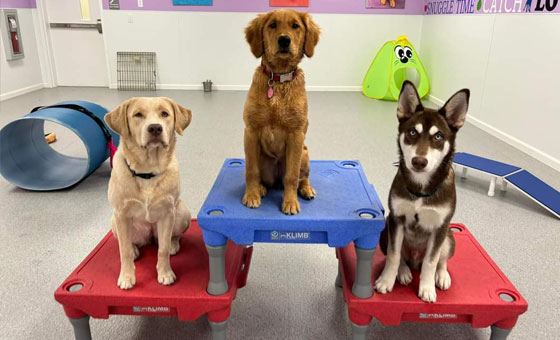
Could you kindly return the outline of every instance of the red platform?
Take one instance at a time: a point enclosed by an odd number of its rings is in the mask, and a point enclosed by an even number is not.
[[[70,275],[55,292],[55,299],[63,305],[67,316],[74,319],[90,316],[96,318],[108,318],[111,314],[130,315],[174,316],[183,321],[192,321],[207,313],[209,321],[218,323],[227,320],[230,314],[232,301],[235,297],[237,289],[245,285],[249,269],[252,252],[252,248],[241,247],[229,242],[226,252],[226,279],[230,287],[228,292],[219,296],[209,295],[206,290],[209,277],[208,256],[197,220],[192,220],[190,228],[182,237],[180,243],[181,247],[179,253],[171,258],[171,266],[177,277],[176,282],[170,286],[160,285],[157,281],[156,265],[157,259],[157,245],[141,247],[140,258],[135,262],[136,270],[136,284],[131,290],[122,290],[116,285],[120,267],[119,251],[117,240],[110,231],[86,258]],[[76,284],[82,284],[83,288],[77,291],[71,292],[70,287]]]
[[[336,248],[342,278],[344,298],[347,303],[350,320],[357,325],[368,325],[373,316],[385,325],[398,325],[403,321],[413,322],[470,323],[472,327],[487,327],[494,325],[503,329],[510,329],[514,327],[519,316],[527,310],[528,306],[526,301],[484,250],[464,225],[452,224],[451,228],[457,228],[455,233],[456,247],[455,255],[448,261],[448,268],[452,281],[451,288],[447,291],[437,290],[437,302],[432,304],[424,302],[417,297],[419,282],[419,272],[413,272],[414,280],[407,286],[403,286],[396,282],[393,291],[387,294],[374,293],[371,298],[363,299],[354,296],[351,291],[355,275],[356,257],[353,244],[343,248]],[[374,257],[372,276],[372,283],[382,273],[386,259],[378,247]],[[500,295],[505,293],[513,298],[512,302],[503,301]]]

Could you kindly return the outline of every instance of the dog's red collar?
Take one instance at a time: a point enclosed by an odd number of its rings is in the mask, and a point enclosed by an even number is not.
[[[283,83],[291,81],[296,77],[298,72],[297,67],[294,71],[286,73],[280,74],[276,74],[266,68],[266,66],[262,63],[261,62],[261,67],[263,71],[269,78],[271,81],[279,83]]]
[[[265,65],[261,61],[261,68],[266,75],[269,77],[268,84],[267,98],[270,99],[274,96],[274,91],[273,84],[274,82],[281,83],[289,82],[293,80],[297,75],[297,67],[294,71],[282,74],[275,74],[270,70],[267,69]]]

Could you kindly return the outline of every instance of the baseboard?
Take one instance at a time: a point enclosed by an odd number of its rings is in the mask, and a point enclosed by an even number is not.
[[[9,99],[28,93],[41,89],[47,86],[43,83],[39,83],[34,85],[23,88],[9,92],[1,94],[0,95],[0,101],[3,101]]]
[[[506,133],[492,126],[476,117],[469,114],[466,120],[470,123],[488,133],[512,146],[536,159],[558,171],[560,171],[560,160]],[[428,99],[433,102],[441,106],[445,103],[440,99],[429,94]]]
[[[359,92],[362,90],[362,86],[306,86],[306,90],[310,92],[322,91],[326,92],[330,91],[347,92]],[[203,90],[202,84],[157,84],[157,89],[166,90]],[[251,85],[225,85],[215,84],[212,86],[213,90],[224,91],[247,91]],[[117,89],[117,84],[111,84],[110,87],[112,89]]]
[[[438,106],[442,106],[446,103],[445,102],[434,96],[430,94],[428,96],[428,100],[434,103],[440,105]]]
[[[306,86],[306,90],[309,91],[316,92],[314,91],[333,92],[361,92],[362,90],[362,86]]]

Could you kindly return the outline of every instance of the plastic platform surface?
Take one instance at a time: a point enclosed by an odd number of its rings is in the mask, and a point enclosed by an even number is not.
[[[472,168],[489,173],[502,177],[512,173],[521,169],[519,167],[500,162],[466,153],[456,153],[454,159],[454,163]]]
[[[523,170],[512,175],[506,177],[506,180],[546,207],[554,213],[560,218],[560,192],[559,192],[544,182],[527,171]]]
[[[230,287],[228,292],[219,296],[209,295],[206,291],[209,276],[208,257],[197,221],[193,220],[187,233],[183,234],[179,253],[171,257],[171,266],[177,277],[176,282],[170,286],[160,285],[157,281],[156,265],[157,259],[157,245],[151,245],[140,248],[140,258],[135,262],[136,270],[136,285],[130,290],[122,290],[116,285],[120,267],[119,251],[117,240],[110,231],[96,247],[62,284],[55,292],[55,299],[64,306],[66,315],[71,318],[80,318],[88,315],[95,318],[107,318],[113,314],[131,315],[176,316],[183,321],[193,321],[205,313],[212,322],[223,322],[230,316],[232,300],[235,298],[237,289],[245,285],[251,259],[252,249],[238,246],[232,243],[228,244],[226,252],[226,278]],[[72,292],[70,287],[80,283],[84,287],[77,291]]]
[[[302,211],[296,215],[284,215],[281,210],[283,190],[269,189],[259,208],[253,210],[241,204],[245,189],[245,164],[243,159],[227,159],[224,164],[198,216],[198,220],[203,231],[205,242],[211,246],[220,246],[229,238],[239,245],[250,245],[255,242],[302,243],[326,243],[332,247],[343,247],[354,240],[359,248],[372,249],[377,246],[379,235],[384,226],[384,213],[382,205],[372,185],[368,182],[359,161],[311,161],[310,182],[318,194],[312,201],[298,197]]]
[[[403,286],[396,282],[393,291],[387,294],[374,293],[373,298],[361,299],[352,295],[351,290],[354,278],[356,258],[353,246],[337,249],[343,284],[344,297],[348,306],[350,319],[357,325],[367,325],[373,316],[385,325],[397,325],[404,321],[414,322],[469,323],[474,327],[486,327],[494,325],[504,329],[510,329],[514,327],[519,315],[525,312],[528,306],[526,301],[484,250],[465,226],[453,223],[452,228],[457,228],[461,231],[455,232],[456,248],[455,254],[447,263],[452,282],[450,289],[446,291],[437,290],[437,302],[432,304],[424,302],[417,297],[419,282],[419,271],[413,271],[413,282],[407,286]],[[386,258],[378,248],[374,258],[372,282],[381,274]],[[514,301],[508,302],[500,299],[501,293],[506,298],[511,297]]]

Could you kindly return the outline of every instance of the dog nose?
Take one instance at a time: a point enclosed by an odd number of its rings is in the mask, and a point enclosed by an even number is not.
[[[427,166],[428,162],[428,161],[426,158],[417,156],[412,158],[412,163],[413,167],[417,170],[422,170]]]
[[[158,124],[150,124],[148,127],[148,132],[153,135],[159,135],[161,134],[163,130],[162,125]]]
[[[278,42],[279,46],[285,48],[290,46],[291,40],[289,36],[283,35],[278,38]]]

